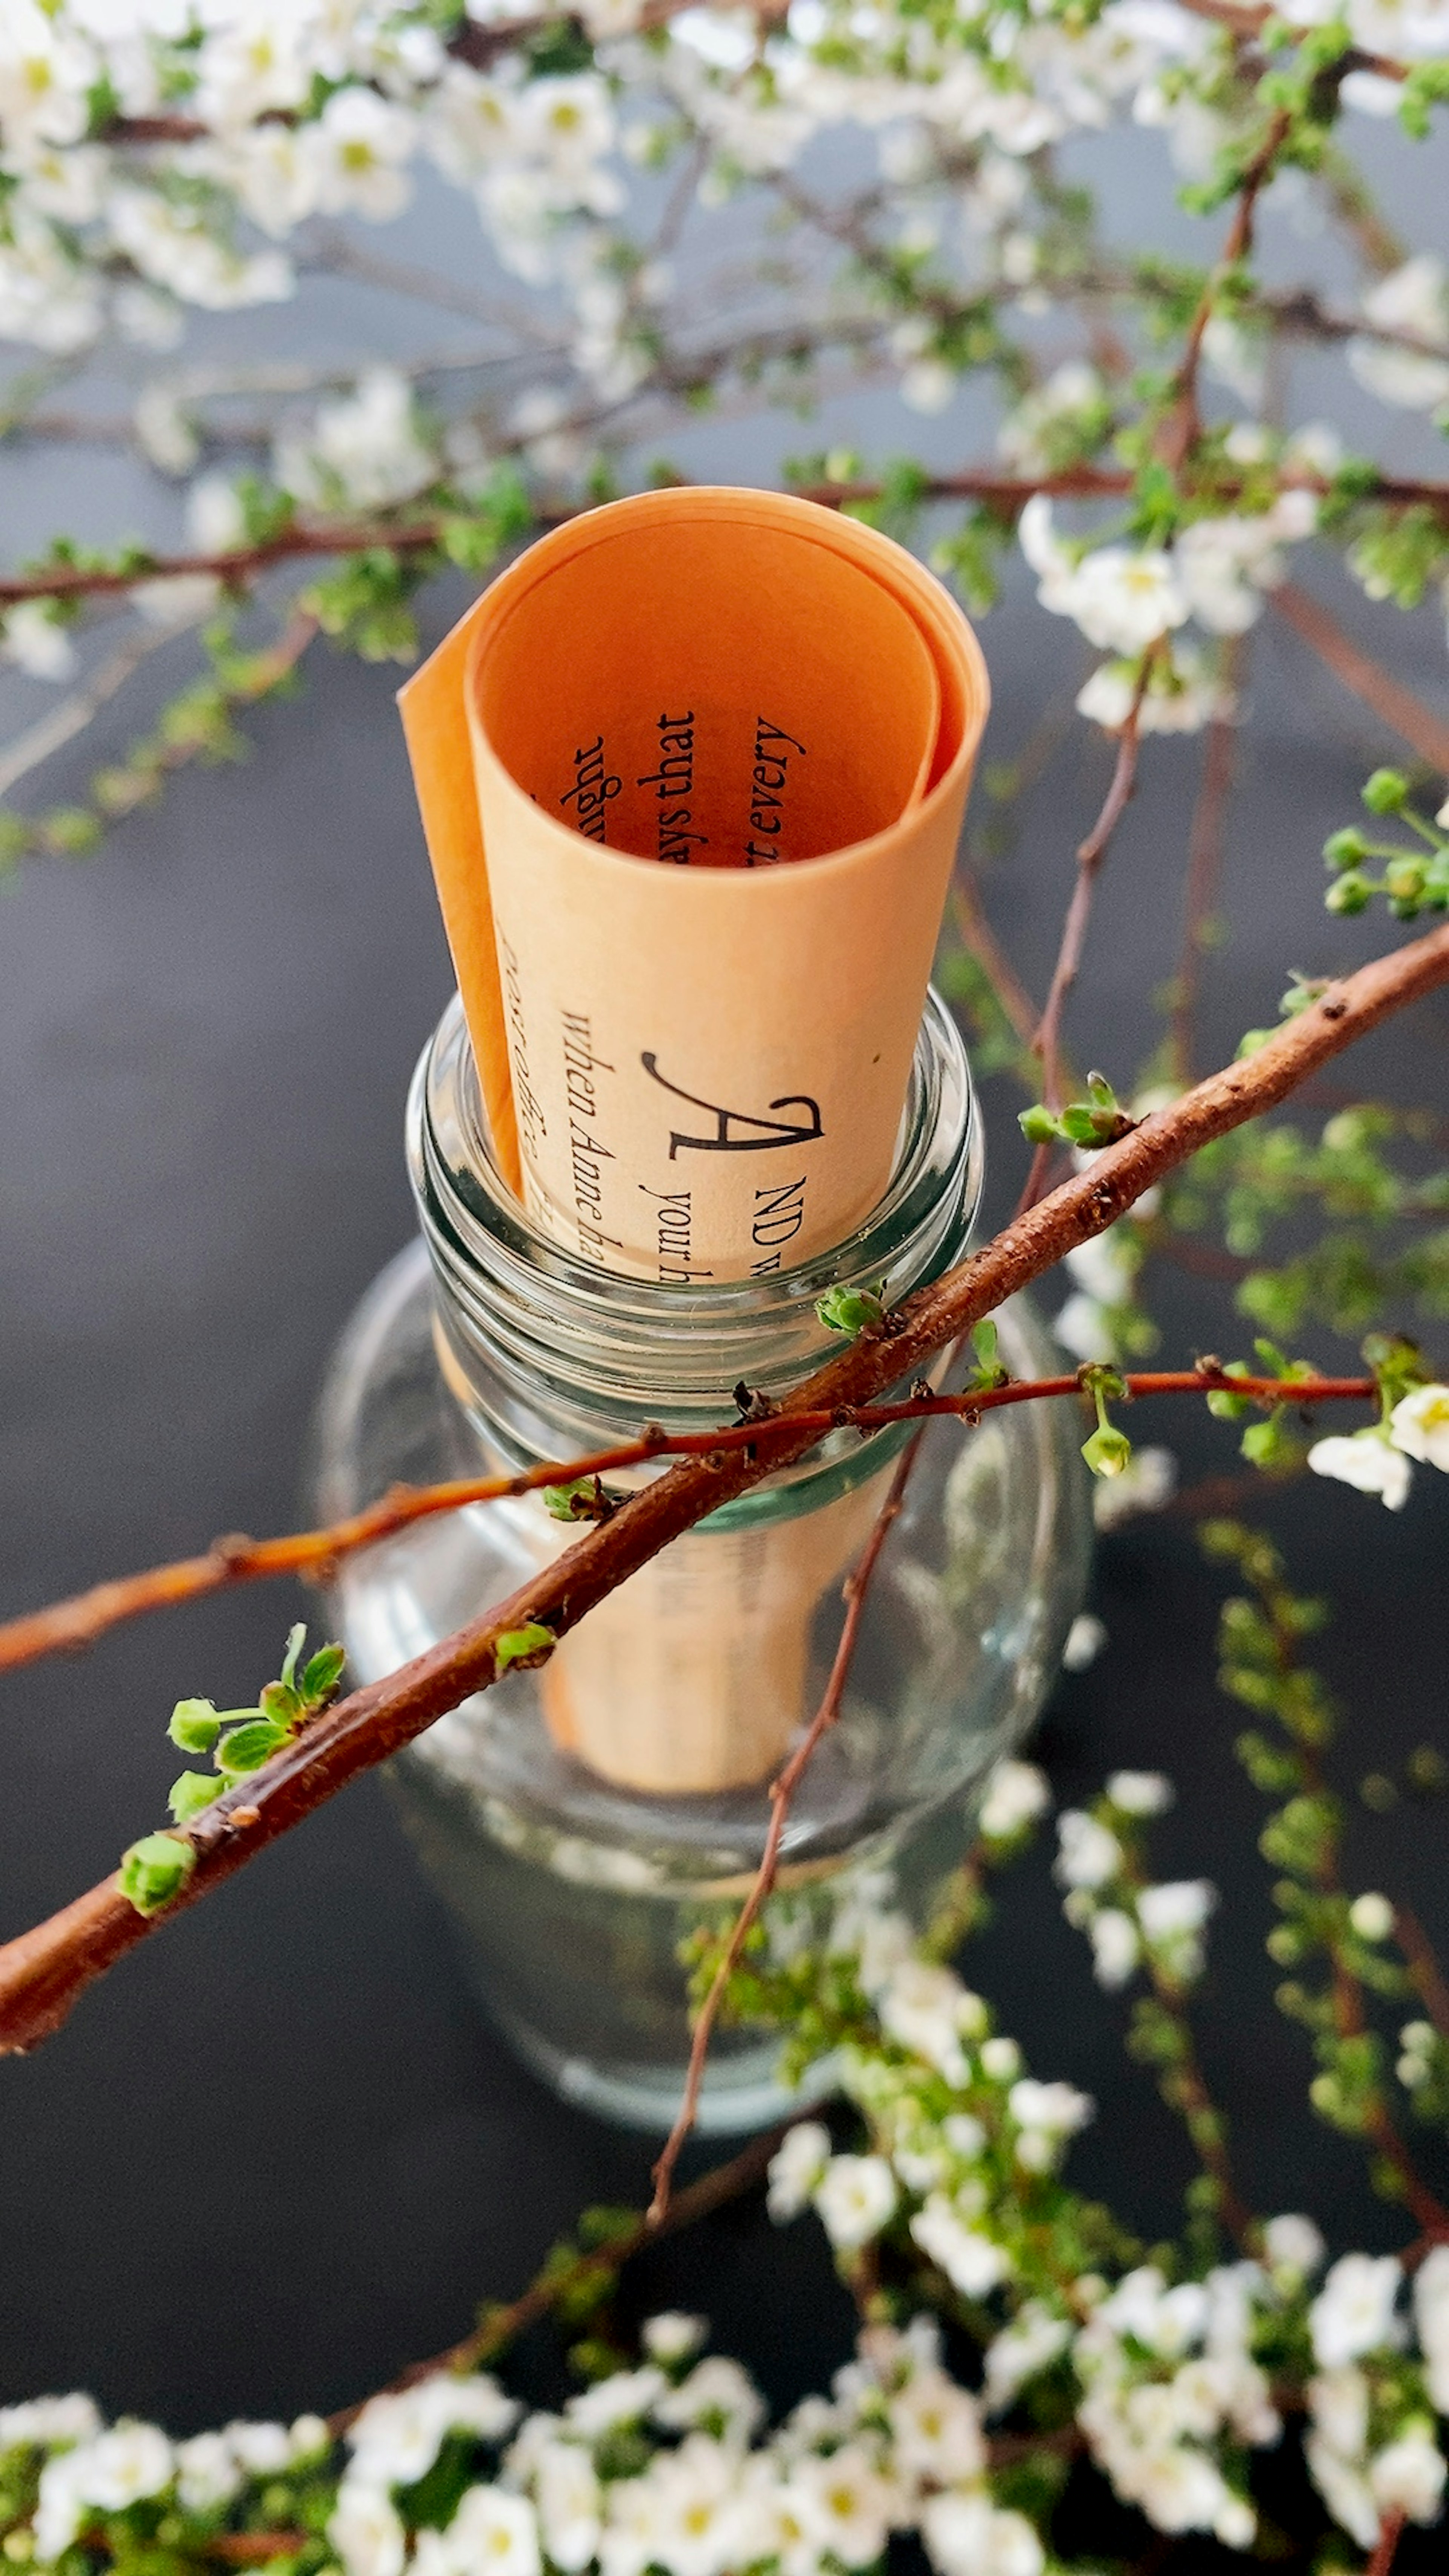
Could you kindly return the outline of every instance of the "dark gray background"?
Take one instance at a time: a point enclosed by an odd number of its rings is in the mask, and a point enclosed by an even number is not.
[[[0,896],[0,1609],[17,1609],[232,1531],[292,1526],[307,1412],[328,1348],[361,1290],[410,1229],[399,1142],[405,1081],[450,983],[386,671],[315,649],[302,702],[261,712],[245,769],[184,776],[86,863],[33,863]],[[642,2196],[649,2149],[553,2102],[476,2018],[379,1784],[368,1780],[125,1963],[37,2058],[0,2066],[0,2398],[83,2383],[108,2407],[161,2415],[174,2428],[346,2402],[466,2328],[476,2299],[517,2290],[582,2201]],[[1307,2119],[1305,2049],[1273,2013],[1258,1802],[1230,1761],[1237,1717],[1211,1680],[1217,1579],[1200,1569],[1189,1522],[1173,1515],[1128,1527],[1102,1551],[1096,1595],[1112,1644],[1093,1670],[1060,1684],[1040,1744],[1062,1798],[1088,1793],[1116,1762],[1167,1766],[1183,1795],[1160,1840],[1164,1874],[1207,1871],[1226,1891],[1203,2013],[1205,2055],[1230,2109],[1246,2190],[1262,2207],[1311,2206],[1344,2242],[1401,2243],[1401,2222],[1368,2197],[1355,2151]],[[243,1699],[269,1671],[302,1597],[273,1586],[117,1633],[92,1655],[11,1676],[0,1694],[0,1935],[17,1931],[92,1882],[159,1813],[175,1762],[163,1726],[178,1692]],[[1363,772],[1396,746],[1269,615],[1256,645],[1229,848],[1235,940],[1208,972],[1203,1061],[1274,1011],[1287,965],[1327,972],[1383,944],[1382,923],[1336,924],[1320,909],[1322,834],[1352,815]],[[1337,1486],[1262,1501],[1303,1585],[1331,1591],[1337,1616],[1322,1654],[1355,1730],[1339,1767],[1347,1785],[1427,1739],[1449,1750],[1444,1701],[1446,1487],[1425,1470],[1401,1519]],[[1095,1993],[1083,1947],[1062,1925],[1042,1854],[1009,1880],[971,1967],[1040,2072],[1084,2083],[1101,2105],[1072,2169],[1147,2233],[1173,2226],[1189,2159],[1147,2079],[1121,2059],[1122,2004]],[[1155,743],[1102,888],[1072,1045],[1124,1078],[1158,1033],[1151,998],[1176,957],[1183,851],[1201,747]],[[843,2354],[850,2324],[813,2225],[773,2240],[751,2209],[652,2256],[637,2295],[698,2305],[779,2395],[807,2384]],[[1031,794],[1018,847],[987,879],[995,925],[1031,988],[1045,988],[1077,841],[1100,801],[1108,755],[1078,727]],[[155,480],[21,451],[6,468],[13,555],[55,530],[174,525],[175,499]],[[1017,582],[984,631],[997,696],[989,755],[1008,756],[1080,670],[1080,643]],[[1356,1883],[1409,1893],[1447,1935],[1442,1810],[1355,1820]],[[1444,1100],[1449,1006],[1441,997],[1366,1049],[1351,1078],[1403,1100]],[[1443,710],[1441,621],[1372,609],[1326,564],[1312,576],[1350,626]],[[77,791],[98,752],[125,741],[185,662],[176,645],[88,740],[29,785],[48,800]],[[1164,1358],[1248,1343],[1218,1291],[1171,1285]],[[699,470],[749,480],[802,434],[711,428],[678,448]],[[472,217],[458,200],[427,201],[403,244],[473,274]],[[1179,1448],[1187,1478],[1232,1466],[1231,1434],[1180,1411],[1134,1427]],[[1009,1207],[1023,1165],[1013,1094],[988,1088],[993,1208]],[[343,292],[323,317],[341,345],[397,344],[410,317]],[[923,434],[941,456],[985,452],[974,400]],[[884,447],[920,434],[866,402],[830,421]],[[426,601],[428,635],[441,634],[468,596],[457,582]],[[16,723],[49,701],[14,683]],[[258,348],[283,325],[242,317]],[[1394,421],[1353,398],[1377,436]]]

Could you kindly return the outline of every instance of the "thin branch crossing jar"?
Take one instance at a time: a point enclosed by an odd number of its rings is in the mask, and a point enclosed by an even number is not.
[[[769,1783],[818,1704],[841,1625],[841,1582],[866,1542],[908,1431],[896,1425],[868,1436],[837,1428],[807,1458],[713,1514],[591,1612],[542,1669],[517,1672],[441,1719],[389,1768],[407,1830],[452,1919],[470,1985],[519,2051],[561,2094],[610,2118],[659,2131],[677,2108],[690,2041],[680,1944],[748,1891],[769,1825]],[[980,1131],[965,1054],[953,1022],[933,995],[922,1024],[891,1185],[867,1222],[832,1252],[787,1268],[789,1194],[761,1210],[773,1266],[744,1281],[657,1283],[592,1266],[537,1229],[498,1172],[461,1010],[454,1001],[424,1053],[409,1097],[406,1150],[423,1233],[374,1282],[341,1339],[319,1401],[315,1508],[328,1521],[359,1509],[393,1485],[505,1473],[627,1442],[649,1421],[692,1432],[729,1420],[739,1385],[777,1398],[839,1344],[815,1309],[837,1284],[902,1298],[965,1254],[982,1188]],[[792,1803],[779,1881],[795,1915],[834,1908],[888,1870],[906,1910],[921,1916],[966,1839],[970,1805],[992,1763],[1026,1734],[1050,1685],[1084,1582],[1090,1530],[1075,1408],[1046,1402],[928,1427],[871,1586],[839,1722],[821,1744]],[[533,1493],[426,1521],[342,1565],[331,1605],[357,1681],[378,1680],[512,1591],[578,1535]],[[720,2132],[762,2124],[782,2107],[773,2042],[727,2030],[711,2052],[700,2125]],[[1025,1301],[998,1316],[1003,1358],[1016,1375],[1060,1365]],[[610,1480],[618,1491],[665,1470],[658,1462]]]

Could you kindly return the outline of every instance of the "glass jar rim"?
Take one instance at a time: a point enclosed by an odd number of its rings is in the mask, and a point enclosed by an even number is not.
[[[980,1124],[965,1048],[951,1013],[932,990],[921,1025],[891,1181],[877,1205],[841,1244],[759,1278],[681,1283],[612,1271],[570,1250],[536,1222],[505,1180],[496,1159],[461,1004],[455,995],[420,1057],[407,1102],[407,1161],[446,1331],[470,1385],[478,1365],[570,1398],[579,1425],[638,1424],[642,1412],[680,1429],[719,1420],[722,1395],[741,1379],[774,1395],[799,1379],[836,1344],[814,1310],[831,1286],[882,1288],[892,1303],[960,1258],[980,1202],[983,1162]],[[480,1409],[495,1412],[479,1387]]]

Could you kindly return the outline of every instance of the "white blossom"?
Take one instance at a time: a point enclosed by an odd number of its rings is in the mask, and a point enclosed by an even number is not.
[[[1128,1770],[1120,1770],[1109,1776],[1106,1785],[1106,1794],[1110,1802],[1122,1812],[1136,1816],[1151,1816],[1163,1813],[1173,1804],[1175,1793],[1171,1782],[1163,1773]]]
[[[1362,2468],[1346,2460],[1319,2435],[1312,2432],[1304,2442],[1304,2456],[1311,2475],[1331,2514],[1363,2549],[1372,2549],[1379,2535],[1380,2517]]]
[[[791,2128],[771,2161],[768,2171],[767,2204],[770,2216],[779,2223],[798,2215],[809,2203],[830,2157],[830,2135],[820,2122],[802,2121]]]
[[[949,1969],[910,1957],[895,1969],[877,2007],[881,2028],[890,2037],[937,2068],[951,2084],[963,2084],[970,2070],[963,2043],[980,2038],[988,2024],[985,2005]]]
[[[723,2355],[712,2355],[700,2361],[682,2382],[662,2394],[653,2407],[654,2421],[677,2431],[702,2426],[732,2441],[747,2443],[757,2430],[764,2414],[764,2402],[749,2376],[737,2362]],[[833,2165],[817,2191],[816,2205],[829,2228],[822,2201]],[[681,2324],[698,2325],[701,2321],[684,2319]],[[859,2160],[881,2164],[881,2159]],[[657,2345],[650,2348],[659,2359]]]
[[[1297,2213],[1284,2213],[1268,2221],[1262,2231],[1268,2260],[1274,2266],[1309,2278],[1325,2260],[1326,2248],[1321,2232],[1310,2217]]]
[[[1433,253],[1420,253],[1377,283],[1363,299],[1364,318],[1387,331],[1402,333],[1425,344],[1423,351],[1367,337],[1351,340],[1346,353],[1349,367],[1360,383],[1391,405],[1413,409],[1432,409],[1449,398],[1449,305],[1446,301],[1446,276],[1443,264]],[[1446,352],[1443,356],[1434,354],[1436,344]]]
[[[647,2319],[641,2330],[641,2341],[650,2359],[666,2367],[691,2358],[704,2342],[708,2330],[705,2318],[678,2311],[666,2311]]]
[[[48,602],[32,600],[20,602],[5,615],[3,629],[4,656],[32,677],[59,683],[73,676],[78,664],[74,647],[66,628],[57,621]]]
[[[1394,1910],[1388,1899],[1378,1892],[1368,1891],[1356,1898],[1349,1907],[1349,1922],[1352,1929],[1361,1939],[1376,1943],[1386,1940],[1392,1932],[1394,1924]]]
[[[1430,2396],[1440,2413],[1449,2416],[1449,2245],[1436,2244],[1416,2271],[1413,2284],[1414,2315],[1420,2348],[1423,2353]]]
[[[945,2193],[933,2192],[910,2222],[910,2234],[919,2247],[964,2296],[982,2298],[1007,2277],[1009,2266],[1004,2251],[986,2234],[962,2218]]]
[[[669,2386],[663,2371],[651,2363],[629,2373],[616,2373],[569,2399],[565,2412],[571,2427],[591,2439],[624,2424],[636,2423],[650,2413]]]
[[[1050,1787],[1043,1772],[1036,1765],[1008,1758],[997,1763],[989,1775],[977,1820],[980,1833],[988,1840],[1006,1840],[1036,1819],[1050,1803]]]
[[[402,2576],[406,2553],[405,2529],[385,2489],[348,2474],[339,2487],[337,2503],[327,2525],[327,2536],[348,2576]]]
[[[848,2569],[870,2566],[883,2553],[896,2506],[896,2496],[864,2445],[846,2443],[825,2458],[809,2457],[796,2462],[789,2483],[791,2497],[802,2509],[805,2527],[820,2548]]]
[[[314,158],[317,205],[326,214],[358,214],[379,222],[398,214],[407,203],[411,187],[405,169],[417,139],[414,121],[404,110],[361,86],[346,86],[331,94],[316,125],[307,129],[306,142]]]
[[[843,2155],[832,2157],[814,2191],[814,2204],[830,2238],[838,2250],[853,2251],[874,2239],[894,2214],[898,2197],[895,2179],[885,2158],[873,2155]]]
[[[1019,524],[1019,539],[1028,561],[1039,575],[1038,600],[1050,611],[1072,618],[1089,640],[1100,647],[1128,655],[1139,654],[1185,620],[1189,611],[1168,555],[1160,549],[1108,546],[1075,558],[1056,536],[1051,502],[1039,493],[1028,500]]]
[[[988,2414],[1005,2413],[1028,2382],[1055,2362],[1071,2342],[1073,2330],[1068,2320],[1055,2315],[1040,2300],[1028,2300],[986,2350],[984,2358],[984,2398]]]
[[[1035,2527],[1019,2512],[996,2509],[986,2496],[949,2492],[931,2498],[921,2516],[921,2534],[930,2560],[941,2576],[1041,2576],[1047,2561]]]
[[[1060,1884],[1068,1888],[1096,1889],[1115,1877],[1123,1868],[1124,1856],[1121,1844],[1108,1827],[1082,1810],[1065,1810],[1057,1819],[1059,1850],[1053,1873]]]
[[[22,2446],[50,2448],[90,2441],[101,2429],[101,2418],[93,2400],[81,2391],[61,2396],[45,2396],[0,2409],[0,2453]]]
[[[1093,1951],[1093,1971],[1097,1982],[1106,1990],[1116,1990],[1126,1983],[1140,1962],[1141,1942],[1137,1926],[1131,1915],[1119,1908],[1107,1907],[1093,1910],[1086,1927]]]
[[[462,2377],[441,2371],[396,2394],[383,2394],[369,2401],[352,2424],[347,2437],[354,2456],[348,2475],[366,2489],[414,2484],[432,2468],[447,2434],[454,2430],[466,2430],[487,2441],[501,2439],[515,2421],[519,2410],[490,2377],[480,2374]]]
[[[437,2535],[436,2568],[419,2571],[419,2576],[508,2576],[542,2576],[536,2512],[530,2500],[496,2485],[477,2484],[465,2492],[444,2532]]]
[[[418,433],[409,384],[395,368],[379,367],[367,373],[352,396],[320,407],[309,430],[284,434],[278,441],[275,462],[278,481],[303,501],[322,507],[383,508],[413,496],[436,478],[436,458]]]
[[[603,2505],[602,2491],[589,2452],[578,2443],[557,2441],[548,2444],[539,2457],[533,2483],[540,2528],[548,2559],[567,2576],[576,2576],[598,2555]]]
[[[1446,2476],[1446,2462],[1435,2441],[1432,2423],[1418,2418],[1400,2431],[1397,2437],[1374,2455],[1367,2473],[1370,2492],[1381,2513],[1399,2512],[1415,2523],[1426,2525],[1437,2521],[1441,2514]]]
[[[1346,1483],[1366,1494],[1378,1494],[1389,1509],[1399,1510],[1407,1499],[1412,1473],[1406,1456],[1374,1427],[1351,1435],[1333,1434],[1320,1439],[1308,1451],[1307,1465],[1316,1473]]]
[[[940,2484],[957,2484],[981,2474],[986,2466],[986,2448],[976,2401],[937,2366],[916,2371],[888,2403],[894,2461],[899,2474]]]
[[[1436,1383],[1417,1387],[1397,1401],[1389,1417],[1390,1435],[1393,1445],[1412,1458],[1449,1472],[1449,1387]]]
[[[1342,2256],[1332,2267],[1308,2315],[1315,2359],[1324,2371],[1355,2360],[1372,2351],[1396,2345],[1401,2339],[1395,2316],[1395,2304],[1404,2279],[1402,2267],[1394,2256],[1375,2257],[1355,2253]]]
[[[1090,1668],[1108,1643],[1108,1632],[1104,1623],[1095,1614],[1083,1612],[1074,1619],[1064,1642],[1062,1653],[1063,1669],[1076,1673]]]
[[[176,2446],[177,2494],[182,2507],[189,2513],[208,2514],[227,2504],[243,2484],[245,2473],[229,2440],[221,2433],[203,2433]]]
[[[173,2446],[156,2425],[124,2419],[86,2445],[65,2456],[78,2492],[85,2502],[105,2512],[118,2512],[141,2500],[162,2493],[170,2484],[176,2468]]]

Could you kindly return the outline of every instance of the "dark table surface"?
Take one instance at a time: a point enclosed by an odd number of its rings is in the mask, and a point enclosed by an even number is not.
[[[259,714],[248,767],[182,777],[88,863],[30,865],[0,899],[0,1610],[17,1609],[229,1532],[293,1526],[307,1413],[328,1349],[360,1291],[411,1230],[399,1138],[406,1078],[450,983],[391,697],[396,675],[315,651],[302,704]],[[476,2301],[518,2290],[583,2201],[640,2199],[651,2149],[552,2100],[477,2016],[379,1783],[363,1782],[121,1966],[38,2056],[0,2066],[0,2399],[71,2384],[176,2428],[349,2401],[467,2328]],[[1262,2207],[1312,2207],[1342,2243],[1402,2242],[1400,2222],[1368,2196],[1357,2152],[1307,2117],[1305,2049],[1272,2008],[1259,1802],[1230,1761],[1236,1718],[1211,1678],[1217,1580],[1201,1568],[1189,1519],[1171,1514],[1128,1525],[1101,1551],[1095,1592],[1111,1647],[1056,1691],[1039,1744],[1062,1798],[1087,1794],[1116,1763],[1167,1767],[1182,1793],[1159,1841],[1164,1874],[1209,1873],[1225,1891],[1202,2016],[1204,2055],[1229,2109],[1247,2191]],[[272,1586],[117,1632],[92,1654],[13,1675],[0,1690],[0,1934],[15,1932],[94,1881],[159,1813],[175,1762],[163,1726],[178,1692],[247,1698],[308,1600]],[[1319,847],[1391,740],[1270,615],[1257,645],[1229,849],[1229,898],[1243,926],[1208,974],[1203,1062],[1275,1010],[1286,963],[1321,973],[1370,954],[1382,930],[1322,913]],[[1344,1783],[1448,1735],[1443,1658],[1447,1489],[1426,1472],[1399,1520],[1339,1486],[1262,1501],[1300,1582],[1334,1597],[1323,1660],[1352,1720]],[[1093,1989],[1083,1945],[1064,1928],[1043,1851],[1010,1877],[971,1968],[1040,2073],[1083,2083],[1101,2106],[1072,2169],[1148,2235],[1175,2224],[1189,2158],[1147,2078],[1122,2057],[1123,2005]],[[651,2254],[633,2296],[701,2307],[778,2397],[798,2391],[844,2355],[850,2321],[813,2222],[772,2241],[756,2202]],[[1201,747],[1155,744],[1103,887],[1073,1039],[1081,1058],[1127,1069],[1154,1040],[1153,996],[1177,953],[1182,851]],[[995,924],[1031,987],[1044,988],[1077,841],[1100,800],[1107,754],[1076,730],[1031,794],[1018,847],[987,879]],[[1080,672],[1078,640],[1017,586],[984,631],[998,699],[990,752],[1008,755]],[[1405,1892],[1448,1934],[1442,1809],[1353,1819],[1355,1882]],[[1444,1102],[1449,1005],[1442,997],[1365,1049],[1362,1078],[1394,1098]],[[1321,580],[1338,613],[1442,706],[1439,620],[1372,610],[1329,571]],[[1247,1343],[1217,1290],[1181,1281],[1168,1297],[1164,1356]],[[1185,1480],[1232,1465],[1230,1435],[1193,1413],[1140,1426],[1180,1450]],[[1023,1162],[1012,1094],[987,1086],[994,1210],[1009,1207]],[[51,764],[45,794],[62,797],[145,710],[132,705],[95,741]],[[440,634],[467,596],[459,585],[426,602],[428,633]]]

